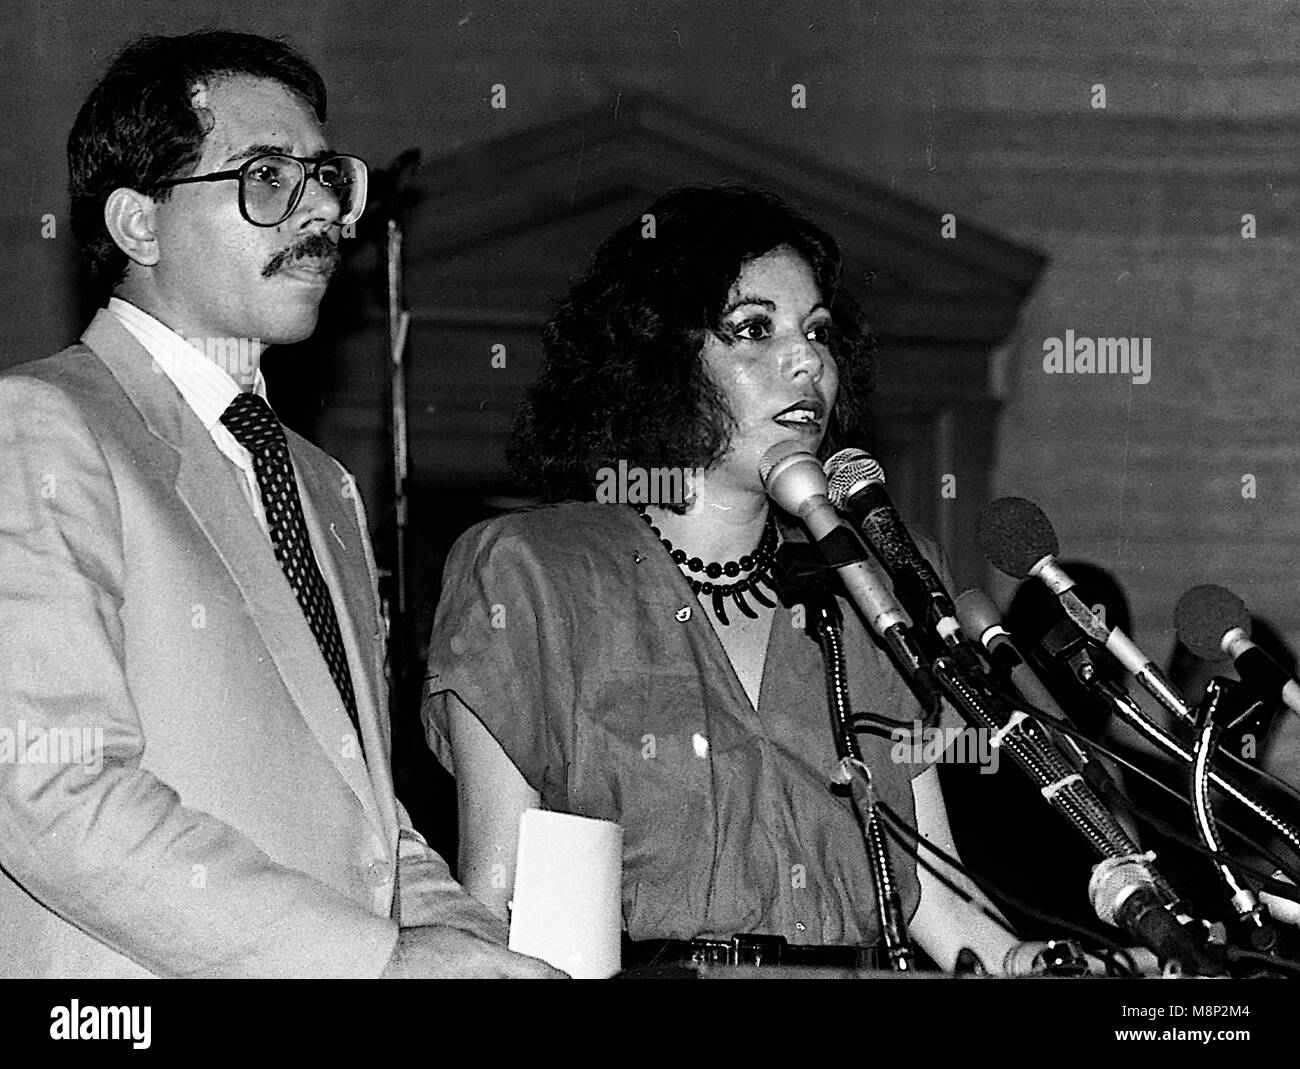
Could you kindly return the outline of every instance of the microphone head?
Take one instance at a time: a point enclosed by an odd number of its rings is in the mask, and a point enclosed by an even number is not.
[[[1138,891],[1156,892],[1156,884],[1150,869],[1143,859],[1125,858],[1105,858],[1095,866],[1089,880],[1088,893],[1095,914],[1104,924],[1119,926],[1118,911],[1130,895]]]
[[[827,495],[826,478],[816,457],[803,445],[794,441],[782,441],[769,448],[760,459],[759,473],[768,496],[780,507],[793,515],[800,515],[802,507],[815,497]]]
[[[787,458],[801,454],[812,455],[805,446],[794,440],[784,440],[773,445],[761,456],[759,469],[760,479],[766,484],[773,469]]]
[[[1015,578],[1026,579],[1035,565],[1046,556],[1057,556],[1059,544],[1051,523],[1041,509],[1028,499],[1004,496],[986,506],[981,516],[978,534],[980,545],[987,559],[1002,572]]]
[[[882,484],[886,481],[882,466],[866,451],[855,448],[846,448],[829,457],[823,467],[828,480],[828,495],[831,502],[837,508],[866,485],[872,483]]]
[[[1174,614],[1176,632],[1179,639],[1192,653],[1206,661],[1222,661],[1226,655],[1222,645],[1224,636],[1236,628],[1250,634],[1250,616],[1245,604],[1239,597],[1224,587],[1212,584],[1202,584],[1194,587],[1185,592],[1178,602]]]
[[[969,636],[980,641],[983,635],[992,628],[1002,626],[1002,621],[996,605],[990,596],[981,589],[972,588],[965,591],[956,598],[954,603],[957,617],[963,631]]]

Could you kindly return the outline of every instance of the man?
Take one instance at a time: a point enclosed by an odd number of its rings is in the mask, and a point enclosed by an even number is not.
[[[365,521],[351,475],[321,451],[279,425],[266,404],[258,362],[262,346],[300,341],[312,333],[342,228],[364,208],[365,164],[333,153],[322,135],[326,91],[313,67],[286,46],[246,34],[208,33],[139,42],[121,54],[81,110],[68,141],[74,226],[99,280],[115,294],[74,347],[0,375],[0,902],[0,974],[26,976],[249,976],[554,975],[546,965],[503,949],[504,926],[467,896],[416,832],[393,793],[380,620]]]

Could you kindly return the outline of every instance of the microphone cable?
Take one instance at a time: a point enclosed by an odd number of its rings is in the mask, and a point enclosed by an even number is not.
[[[1051,726],[1075,739],[1083,748],[1109,758],[1190,809],[1191,800],[1146,771],[1120,752],[1090,738],[1072,726],[1053,720]],[[1141,823],[1186,847],[1213,860],[1212,856],[1200,843],[1161,819],[1135,806],[1124,794],[1120,792],[1118,799],[1128,813]],[[1253,850],[1299,884],[1296,873],[1276,855],[1261,843],[1225,819],[1215,816],[1219,823],[1230,832],[1243,847]],[[1300,893],[1300,886],[1283,884],[1272,879],[1272,873],[1265,874],[1250,863],[1240,862],[1243,867],[1266,882],[1284,890],[1277,892],[1278,896],[1300,901],[1295,896]]]
[[[971,896],[968,892],[920,854],[919,845],[980,887],[971,869],[920,834],[919,830],[901,817],[885,801],[877,799],[876,806],[882,815],[887,830],[905,852],[956,895],[990,920],[1009,930],[1008,922]],[[1127,948],[1110,936],[1044,911],[1021,900],[992,879],[984,878],[983,885],[1016,909],[1049,927],[1055,927],[1107,949],[1109,953],[1129,956]],[[1136,975],[1138,971],[1130,957],[1129,975]]]

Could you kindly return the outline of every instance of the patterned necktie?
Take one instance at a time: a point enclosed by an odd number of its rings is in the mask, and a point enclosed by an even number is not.
[[[222,422],[252,457],[274,551],[312,631],[347,710],[360,742],[359,718],[342,637],[330,595],[313,555],[284,430],[268,404],[253,392],[241,392],[220,417]]]

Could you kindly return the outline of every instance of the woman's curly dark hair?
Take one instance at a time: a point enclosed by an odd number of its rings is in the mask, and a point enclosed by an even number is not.
[[[679,188],[658,199],[643,215],[616,230],[599,247],[585,276],[576,284],[543,329],[544,367],[517,412],[508,456],[515,471],[543,500],[593,499],[597,470],[624,462],[647,468],[708,469],[726,454],[735,422],[720,389],[708,377],[701,355],[707,333],[717,333],[726,299],[744,264],[784,245],[794,249],[808,264],[834,319],[829,346],[840,372],[839,393],[822,449],[825,456],[863,434],[873,363],[873,346],[858,305],[839,289],[841,262],[838,247],[830,236],[771,195],[742,187]]]

